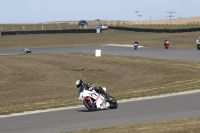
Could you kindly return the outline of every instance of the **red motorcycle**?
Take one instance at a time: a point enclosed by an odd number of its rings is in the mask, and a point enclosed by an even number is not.
[[[168,49],[170,44],[170,43],[171,42],[167,41],[164,43],[165,49]]]

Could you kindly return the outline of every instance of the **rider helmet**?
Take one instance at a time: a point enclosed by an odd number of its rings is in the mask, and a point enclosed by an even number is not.
[[[76,81],[76,87],[79,88],[83,85],[83,81],[80,79]]]

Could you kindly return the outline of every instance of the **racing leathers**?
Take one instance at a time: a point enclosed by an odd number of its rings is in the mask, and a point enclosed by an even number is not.
[[[196,41],[197,46],[200,42],[200,38],[196,40]]]
[[[102,94],[105,96],[105,97],[107,101],[109,97],[108,96],[104,90],[103,91],[102,87],[98,86],[93,85],[95,84],[86,83],[88,84],[84,84],[79,88],[78,92],[80,95],[81,91],[82,93],[85,88],[85,90],[89,90],[90,91],[95,90],[97,93]],[[80,101],[80,98],[79,99]]]
[[[170,44],[171,43],[167,40],[165,40],[164,45],[165,45],[169,46]]]

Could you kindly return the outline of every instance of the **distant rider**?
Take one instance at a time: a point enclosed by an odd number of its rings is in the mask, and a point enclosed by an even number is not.
[[[91,83],[84,84],[82,80],[80,79],[76,81],[76,86],[78,89],[78,93],[80,94],[85,88],[85,90],[89,90],[90,91],[95,90],[97,93],[102,94],[104,95],[107,101],[111,100],[104,90],[103,91],[102,87],[98,86],[93,85],[95,84],[89,84]],[[79,96],[79,100],[82,100],[80,98]]]
[[[167,38],[164,43],[165,47],[166,45],[169,46],[170,44],[170,42]]]
[[[134,41],[136,42],[133,44],[135,44],[139,45],[138,41]]]
[[[197,49],[199,44],[200,46],[200,37],[196,40],[197,47]]]

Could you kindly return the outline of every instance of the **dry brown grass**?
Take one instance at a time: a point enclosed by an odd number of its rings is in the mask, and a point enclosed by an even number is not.
[[[106,30],[99,34],[92,33],[84,34],[50,34],[46,35],[42,34],[38,35],[25,35],[5,36],[1,36],[0,38],[1,42],[0,44],[0,48],[19,48],[46,47],[51,47],[72,46],[87,46],[107,44],[133,44],[136,40],[139,41],[140,45],[144,46],[145,47],[163,47],[163,43],[166,38],[170,39],[171,45],[170,47],[185,48],[196,48],[196,39],[200,37],[200,32],[178,33],[150,33],[140,32],[122,31],[110,30]]]
[[[14,112],[21,112],[26,110],[47,109],[45,108],[63,107],[81,104],[81,102],[77,100],[78,95],[75,86],[75,81],[80,78],[86,82],[90,82],[99,85],[107,87],[108,92],[118,100],[128,98],[162,94],[197,89],[199,89],[200,81],[200,74],[199,70],[200,66],[199,62],[191,62],[155,59],[115,56],[105,55],[99,58],[89,54],[73,54],[64,53],[60,54],[33,54],[0,56],[1,63],[0,68],[1,81],[0,82],[0,97],[1,101],[0,106],[0,114],[6,114]]]
[[[86,133],[84,132],[91,133],[97,132],[100,133],[199,133],[200,131],[200,118],[188,118],[190,119],[186,119],[169,121],[156,122],[148,123],[134,124],[115,126],[111,127],[107,127],[91,129],[77,131],[71,132],[64,132],[67,133]]]
[[[141,19],[136,22],[136,20],[131,21],[119,20],[109,20],[111,21],[105,20],[98,20],[100,21],[94,20],[87,20],[88,24],[90,25],[97,24],[101,24],[99,23],[103,24],[105,23],[109,25],[114,25],[119,24],[123,25],[124,24],[128,25],[143,24],[176,24],[174,25],[180,24],[178,25],[182,24],[185,25],[185,23],[190,24],[198,23],[199,25],[200,20],[200,16],[196,16],[196,17],[179,18],[172,18],[170,23],[170,19],[156,20],[143,20]],[[78,21],[66,21],[64,22],[60,22],[62,23],[66,23],[66,22],[72,25],[77,25],[78,23]],[[56,23],[57,25],[57,22],[47,22],[50,23]]]

